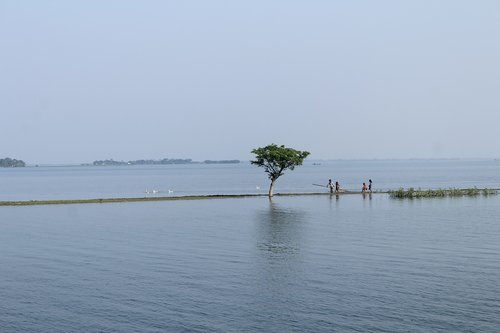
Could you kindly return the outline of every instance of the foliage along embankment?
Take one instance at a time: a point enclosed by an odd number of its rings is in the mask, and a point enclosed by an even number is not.
[[[13,159],[12,159],[8,157],[6,158],[0,159],[0,167],[25,167],[25,162],[21,160]]]
[[[425,198],[448,197],[462,197],[466,196],[471,197],[481,196],[498,195],[498,190],[490,189],[485,188],[485,189],[472,188],[462,189],[450,188],[452,189],[440,189],[434,190],[430,189],[426,190],[410,188],[407,190],[400,188],[399,190],[389,191],[389,195],[391,198],[402,199]]]

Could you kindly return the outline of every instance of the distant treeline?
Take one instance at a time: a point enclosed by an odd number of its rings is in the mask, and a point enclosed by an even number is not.
[[[8,158],[0,159],[0,167],[25,167],[25,162],[21,160],[12,159],[7,157]]]
[[[112,159],[104,160],[98,160],[93,162],[93,166],[104,166],[127,165],[154,165],[177,164],[188,164],[193,163],[191,159],[170,159],[166,158],[159,160],[143,160],[127,161],[129,162],[123,161],[116,161]]]
[[[209,164],[236,164],[241,162],[238,160],[206,160],[202,163]]]
[[[197,164],[201,163],[210,164],[221,164],[240,163],[240,160],[221,160],[219,161],[207,160],[203,162],[196,162],[191,159],[173,159],[163,158],[165,159],[155,160],[150,159],[148,160],[122,161],[116,161],[112,159],[104,160],[98,160],[93,162],[93,166],[108,166],[131,165],[160,165],[183,164]]]

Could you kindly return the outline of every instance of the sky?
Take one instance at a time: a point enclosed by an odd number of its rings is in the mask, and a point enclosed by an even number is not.
[[[311,1],[279,0],[224,1],[220,0],[132,1],[0,0],[0,115],[1,125],[0,156],[21,159],[31,164],[64,163],[85,163],[109,158],[123,160],[173,158],[250,160],[252,149],[274,143],[311,152],[310,159],[498,158],[500,115],[500,1],[422,0]]]

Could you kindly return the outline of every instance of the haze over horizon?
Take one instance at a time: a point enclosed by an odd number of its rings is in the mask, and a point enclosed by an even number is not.
[[[500,121],[500,2],[496,1],[350,1],[209,1],[25,1],[3,0],[0,4],[0,113],[3,123],[0,156],[21,159],[31,164],[84,163],[111,158],[118,160],[189,158],[197,161],[230,159],[251,160],[251,149],[273,143],[309,151],[314,159],[498,158],[498,128]]]

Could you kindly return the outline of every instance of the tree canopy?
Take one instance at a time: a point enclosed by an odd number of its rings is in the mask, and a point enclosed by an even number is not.
[[[12,159],[8,157],[7,158],[1,159],[0,160],[0,167],[25,167],[25,162],[21,160]]]
[[[302,165],[303,161],[310,153],[307,151],[300,151],[292,148],[288,148],[283,145],[279,146],[275,144],[272,144],[264,147],[253,149],[252,153],[256,155],[256,160],[251,161],[252,164],[265,168],[265,172],[268,173],[268,177],[271,181],[269,192],[270,198],[273,194],[273,189],[275,181],[281,176],[283,175],[285,170],[292,170],[297,166]]]

